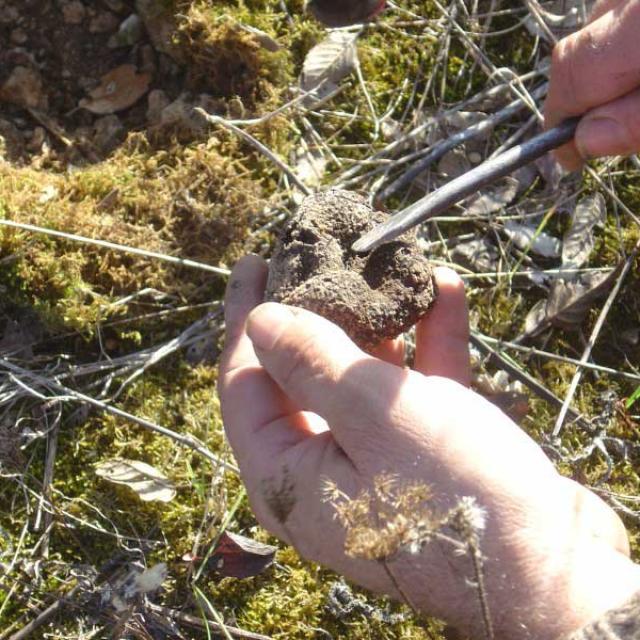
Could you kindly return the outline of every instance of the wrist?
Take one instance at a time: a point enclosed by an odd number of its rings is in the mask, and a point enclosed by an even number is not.
[[[540,573],[546,576],[544,580],[532,580],[527,591],[518,593],[496,630],[496,640],[534,639],[539,640],[561,640],[605,615],[608,611],[620,607],[640,591],[640,566],[631,561],[629,557],[603,542],[594,541],[579,548],[570,549],[557,563],[554,572],[545,566]]]
[[[607,612],[621,606],[640,591],[640,567],[626,555],[613,549],[604,543],[598,541],[593,543],[590,548],[577,552],[572,572],[567,582],[567,610],[559,621],[557,632],[549,638],[559,638],[571,633],[602,617]],[[549,595],[553,598],[553,585],[549,585]]]

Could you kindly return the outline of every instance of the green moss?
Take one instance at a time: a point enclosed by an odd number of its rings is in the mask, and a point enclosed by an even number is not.
[[[67,167],[53,161],[25,168],[0,163],[0,216],[220,266],[229,266],[242,254],[271,241],[270,234],[250,235],[265,222],[264,209],[283,208],[280,170],[251,146],[221,128],[183,138],[180,131],[133,135],[108,159],[92,166]],[[20,578],[11,599],[0,589],[3,626],[74,583],[67,570],[74,563],[99,567],[142,537],[159,542],[145,551],[147,562],[167,561],[171,578],[160,598],[164,603],[196,613],[188,564],[182,558],[200,538],[200,550],[209,550],[234,502],[241,500],[229,529],[276,544],[256,523],[237,475],[215,471],[202,457],[164,437],[108,414],[79,413],[76,404],[66,403],[60,432],[53,487],[56,518],[41,582],[34,583],[21,565],[12,575]],[[202,309],[142,321],[134,317],[163,308],[153,297],[115,306],[116,301],[150,287],[179,307],[222,299],[224,278],[92,246],[0,227],[0,310],[5,318],[24,318],[32,312],[44,326],[46,339],[35,347],[38,366],[49,367],[56,357],[94,362],[163,343],[202,315]],[[306,52],[326,35],[321,26],[303,15],[303,0],[287,0],[291,22],[274,0],[166,0],[177,16],[174,42],[189,64],[191,90],[208,92],[218,98],[221,111],[236,119],[264,115],[291,98]],[[328,592],[337,575],[301,560],[293,550],[279,543],[277,564],[260,576],[240,581],[207,573],[197,584],[219,612],[242,627],[277,638],[315,638],[323,628],[337,638],[442,638],[438,623],[413,620],[391,625],[355,613],[339,620],[326,609]],[[488,80],[455,37],[446,64],[436,65],[437,48],[419,24],[399,30],[390,19],[386,26],[367,28],[358,41],[359,58],[375,113],[398,120],[409,103],[416,105],[429,85],[423,108],[427,115],[485,86]],[[230,457],[215,393],[216,371],[213,366],[190,366],[176,354],[132,383],[114,405],[201,440],[218,456]],[[388,142],[376,135],[368,103],[354,75],[322,114],[306,114],[319,136],[335,145],[343,169],[370,156]],[[530,306],[545,293],[505,278],[497,286],[475,280],[468,292],[475,326],[497,339],[518,335]],[[625,284],[594,349],[594,361],[617,368],[640,359],[640,346],[621,343],[621,333],[640,324],[639,276],[636,267]],[[96,464],[116,457],[143,460],[164,472],[177,485],[177,497],[168,504],[141,502],[131,489],[106,482],[95,475]],[[1,553],[14,554],[25,522],[32,521],[37,500],[12,480],[0,484]],[[640,234],[621,212],[609,211],[606,228],[598,233],[592,266],[614,265],[622,247],[629,253]],[[288,162],[300,143],[299,123],[287,113],[247,130]],[[505,38],[487,38],[484,48],[496,67],[505,64],[517,71],[529,70],[532,41],[522,29]],[[574,403],[586,416],[598,415],[601,392],[612,389],[624,400],[638,387],[633,382],[585,373]],[[516,354],[515,358],[561,399],[566,394],[575,370],[572,365]],[[11,458],[28,490],[40,492],[45,456],[45,442],[39,440]],[[556,411],[534,396],[522,428],[542,442],[554,426]],[[640,490],[636,459],[616,462],[609,489],[635,496]],[[582,465],[561,465],[561,471],[588,484],[599,480],[607,467],[597,453]],[[553,331],[543,348],[580,357],[584,346],[580,333]],[[7,414],[7,421],[41,428],[40,402],[28,397]],[[615,177],[617,195],[633,211],[640,210],[637,173]],[[610,434],[638,442],[637,428],[624,412],[616,413]],[[562,435],[562,446],[577,453],[589,440],[583,430],[567,424]],[[72,637],[77,630],[73,614],[47,628],[50,637]],[[259,28],[282,45],[279,51],[269,51],[242,24]],[[440,14],[424,0],[403,1],[402,7],[436,18]],[[41,534],[27,531],[19,561],[25,562]],[[640,557],[639,523],[627,518],[635,558]],[[467,222],[448,225],[447,233],[477,232],[479,227]],[[566,217],[553,216],[548,229],[559,236],[567,225]],[[509,29],[519,17],[497,17],[491,29]],[[599,312],[596,304],[580,329],[587,335]],[[358,592],[376,606],[385,609],[389,603]],[[105,387],[101,384],[89,389],[96,396]],[[530,195],[537,195],[542,185],[533,186]],[[587,180],[587,190],[599,188]],[[97,341],[97,321],[103,324]]]

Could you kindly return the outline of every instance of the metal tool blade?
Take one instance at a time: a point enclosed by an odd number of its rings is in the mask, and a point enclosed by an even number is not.
[[[352,251],[359,253],[364,253],[396,238],[411,228],[431,217],[437,215],[472,194],[554,149],[570,141],[574,136],[580,117],[566,119],[559,125],[528,140],[481,164],[419,200],[365,234],[352,245]]]

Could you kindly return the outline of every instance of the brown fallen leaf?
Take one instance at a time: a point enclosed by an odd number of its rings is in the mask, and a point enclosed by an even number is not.
[[[343,31],[331,31],[323,41],[313,47],[306,55],[300,79],[300,86],[302,91],[311,93],[304,102],[316,105],[326,99],[325,92],[331,95],[341,81],[356,69],[358,57],[356,43],[357,34]]]
[[[101,78],[100,85],[89,93],[90,98],[80,100],[79,106],[95,114],[102,115],[112,114],[128,108],[137,102],[148,90],[151,79],[151,75],[147,73],[137,73],[135,66],[128,64],[124,64],[110,71]]]
[[[595,246],[594,229],[598,227],[603,228],[606,220],[606,200],[600,192],[582,198],[576,205],[573,211],[571,219],[571,225],[564,235],[562,249],[562,269],[570,271],[582,267],[588,260]]]
[[[487,216],[503,209],[513,202],[518,193],[520,184],[515,178],[509,176],[484,189],[480,192],[468,199],[463,205],[465,209],[465,215],[471,217],[480,217]]]
[[[223,576],[227,577],[246,578],[255,576],[261,573],[270,566],[273,562],[277,548],[273,546],[261,543],[241,535],[228,532],[224,532],[219,541],[214,553],[210,558],[207,564]]]
[[[452,250],[452,255],[455,262],[478,273],[491,272],[496,270],[499,258],[499,251],[486,237],[482,237],[465,242],[460,243]]]
[[[581,324],[590,309],[600,298],[604,297],[613,285],[620,270],[620,265],[608,272],[594,272],[585,274],[576,280],[570,281],[559,279],[553,282],[547,301],[540,301],[533,306],[525,320],[525,329],[524,336],[531,337],[536,335],[551,326],[555,326],[568,330],[573,330]]]
[[[606,295],[613,285],[620,270],[615,269],[609,272],[597,272],[585,274],[579,280],[567,282],[563,280],[556,281],[551,288],[547,304],[547,317],[553,325],[570,330],[575,328],[583,321],[589,310],[598,300]]]

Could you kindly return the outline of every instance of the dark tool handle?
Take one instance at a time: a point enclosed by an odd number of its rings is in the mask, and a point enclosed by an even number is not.
[[[580,117],[564,120],[560,125],[538,135],[529,140],[510,149],[496,157],[483,163],[414,203],[364,235],[353,244],[352,250],[359,253],[367,252],[397,237],[411,228],[431,217],[437,215],[472,194],[554,149],[570,141],[574,136]]]

